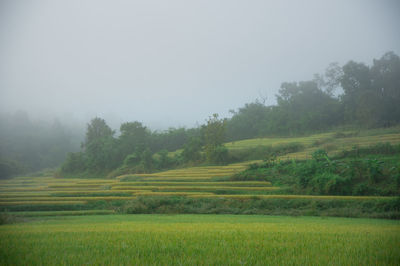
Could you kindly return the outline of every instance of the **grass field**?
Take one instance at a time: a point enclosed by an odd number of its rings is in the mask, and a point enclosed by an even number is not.
[[[400,222],[396,221],[363,219],[335,218],[222,215],[104,215],[53,217],[0,227],[0,265],[181,265],[398,265],[400,261]]]

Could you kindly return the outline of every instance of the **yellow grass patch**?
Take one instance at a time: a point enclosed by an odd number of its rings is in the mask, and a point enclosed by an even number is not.
[[[387,199],[393,199],[396,197],[376,196],[330,196],[308,195],[209,195],[205,197],[222,198],[229,198],[246,199],[251,198],[274,199],[306,199],[339,200],[356,200]],[[201,195],[197,195],[193,197],[204,197]]]

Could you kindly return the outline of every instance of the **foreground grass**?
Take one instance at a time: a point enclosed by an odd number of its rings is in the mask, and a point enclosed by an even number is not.
[[[97,265],[210,265],[280,265],[284,264],[299,265],[398,265],[400,261],[400,222],[384,220],[336,218],[258,216],[210,215],[114,215],[94,216],[55,217],[24,223],[0,226],[0,265],[80,265],[84,264]]]

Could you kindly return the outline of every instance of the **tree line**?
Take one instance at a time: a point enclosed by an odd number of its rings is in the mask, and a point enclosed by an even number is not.
[[[213,163],[223,163],[227,154],[227,150],[223,145],[225,138],[225,119],[219,119],[219,115],[215,114],[208,119],[207,124],[197,128],[187,129],[172,129],[162,132],[152,131],[139,122],[127,122],[120,125],[120,136],[115,137],[115,131],[109,127],[104,119],[97,117],[91,120],[87,127],[85,139],[82,145],[82,151],[74,153],[69,153],[59,172],[60,176],[114,176],[129,173],[143,173],[172,168],[184,165],[194,165],[202,162]],[[182,148],[182,152],[177,152],[173,155],[168,153]]]
[[[76,137],[72,137],[68,130],[59,123],[51,126],[40,126],[33,124],[23,116],[0,117],[1,128],[0,137],[0,176],[4,177],[49,167],[55,167],[63,163],[59,172],[60,176],[105,176],[136,172],[142,173],[188,165],[209,164],[220,164],[229,162],[229,153],[222,143],[232,141],[257,137],[307,134],[312,132],[328,130],[339,126],[376,127],[386,127],[400,124],[400,57],[392,52],[388,52],[368,66],[363,63],[351,61],[343,66],[334,63],[329,65],[324,74],[316,75],[309,81],[293,82],[283,82],[276,96],[277,104],[268,106],[259,100],[247,104],[232,113],[232,118],[222,119],[216,114],[208,118],[205,124],[194,128],[171,128],[165,131],[153,131],[138,121],[124,123],[120,126],[119,135],[107,125],[106,121],[100,118],[93,118],[87,126],[85,137],[78,152]]]
[[[386,127],[399,124],[400,120],[400,57],[392,52],[388,52],[379,59],[374,59],[371,67],[361,63],[351,61],[341,67],[337,64],[330,64],[323,75],[316,75],[311,81],[293,82],[283,82],[277,96],[277,105],[267,106],[260,101],[247,104],[237,111],[233,111],[233,115],[227,124],[227,137],[230,141],[264,136],[285,135],[293,135],[326,130],[339,126],[349,125],[367,128],[376,127]]]

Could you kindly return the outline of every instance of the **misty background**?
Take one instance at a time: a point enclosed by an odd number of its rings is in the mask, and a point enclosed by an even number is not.
[[[229,116],[228,110],[238,108],[258,98],[266,99],[266,104],[275,104],[275,96],[282,82],[308,80],[316,73],[323,72],[330,62],[338,62],[341,66],[351,59],[371,65],[372,58],[378,58],[388,50],[400,54],[400,35],[397,30],[400,23],[400,5],[397,1],[189,1],[13,1],[1,0],[0,5],[0,112],[11,113],[24,109],[32,118],[52,121],[56,117],[63,121],[77,121],[83,125],[96,116],[105,118],[112,128],[118,128],[121,122],[139,120],[154,130],[183,126],[192,127],[198,123],[202,124],[209,115],[217,112],[223,117]]]

